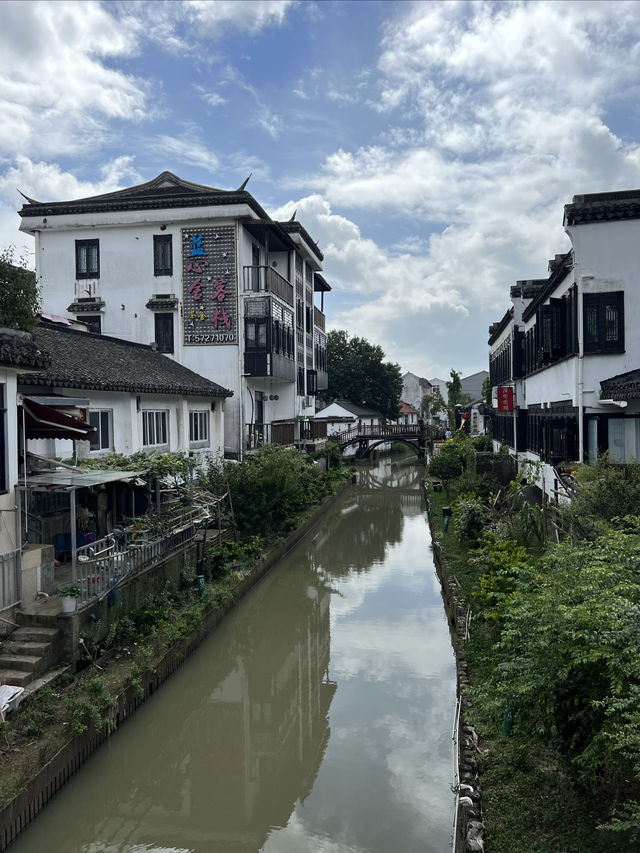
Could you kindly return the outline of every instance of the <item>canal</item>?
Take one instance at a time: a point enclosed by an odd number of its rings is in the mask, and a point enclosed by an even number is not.
[[[442,853],[449,850],[453,810],[451,732],[455,700],[455,664],[434,565],[420,483],[423,467],[387,459],[359,472],[359,484],[306,539],[261,580],[165,686],[79,771],[10,849],[16,853],[232,853],[236,851],[275,853]]]

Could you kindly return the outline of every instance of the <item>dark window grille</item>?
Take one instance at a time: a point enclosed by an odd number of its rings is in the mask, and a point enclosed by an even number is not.
[[[155,313],[154,317],[155,333],[155,341],[159,352],[166,353],[174,353],[174,318],[173,313]]]
[[[172,235],[154,235],[154,276],[171,276],[173,273],[172,248]]]
[[[624,291],[607,293],[584,294],[583,300],[584,316],[584,347],[585,353],[624,352]]]
[[[93,239],[91,240],[79,240],[75,241],[76,266],[76,279],[91,278],[100,278],[99,239]]]

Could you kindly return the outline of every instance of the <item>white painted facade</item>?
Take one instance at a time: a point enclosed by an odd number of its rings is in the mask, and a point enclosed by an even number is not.
[[[640,191],[577,197],[565,210],[565,229],[571,240],[572,251],[551,261],[549,279],[518,282],[511,292],[513,310],[490,329],[490,353],[494,410],[498,405],[498,387],[514,388],[514,413],[495,415],[500,420],[503,440],[507,421],[512,421],[507,442],[520,465],[526,461],[541,462],[541,481],[546,492],[557,492],[558,467],[593,460],[606,449],[614,460],[622,462],[640,458],[640,396],[633,390],[634,377],[623,377],[640,368],[640,338],[635,320],[640,310],[640,275],[637,262],[637,248],[640,241]],[[508,360],[500,362],[499,354],[511,346]],[[614,399],[601,385],[617,388]],[[518,339],[524,332],[523,348],[518,355]],[[536,346],[527,350],[527,335]]]
[[[236,458],[243,454],[251,424],[261,423],[314,417],[315,394],[309,372],[324,373],[327,365],[315,364],[319,349],[326,351],[324,316],[313,303],[313,291],[329,289],[317,285],[316,275],[321,269],[322,257],[303,229],[286,234],[280,227],[280,244],[275,250],[249,230],[251,223],[262,223],[254,203],[237,201],[238,191],[232,204],[191,204],[187,193],[184,206],[162,206],[162,190],[173,187],[195,187],[165,172],[152,183],[160,194],[152,207],[143,202],[140,209],[128,209],[126,198],[121,209],[89,210],[101,206],[100,196],[71,213],[63,204],[49,206],[55,215],[36,202],[23,207],[21,230],[35,236],[36,273],[42,290],[43,310],[61,316],[100,317],[101,333],[148,345],[156,340],[155,316],[159,313],[172,315],[173,352],[167,354],[189,369],[233,391],[233,397],[225,401],[225,453]],[[185,230],[225,229],[233,231],[233,248],[225,262],[228,282],[233,283],[226,306],[232,305],[237,340],[229,344],[185,344],[189,301],[184,273],[188,248]],[[293,312],[293,379],[269,375],[246,375],[245,303],[267,296],[272,300],[273,310]],[[285,278],[294,287],[293,306],[274,293],[244,291],[249,268],[256,264]],[[76,254],[78,241],[99,240],[99,276],[77,278]],[[154,275],[154,238],[171,238],[172,260],[171,275]],[[298,299],[321,324],[302,331],[296,327],[296,306]],[[296,282],[296,255],[302,263],[302,284]],[[202,300],[200,304],[209,312],[222,305]],[[169,308],[146,307],[154,298],[156,304],[171,303]],[[268,220],[266,230],[279,225]],[[214,195],[223,192],[200,187]],[[302,369],[301,386],[297,370]]]
[[[184,452],[194,453],[200,461],[208,454],[221,459],[224,454],[224,418],[222,401],[204,397],[181,397],[164,394],[146,394],[136,395],[127,393],[79,390],[71,388],[56,388],[54,393],[72,397],[82,396],[89,399],[88,416],[92,413],[105,413],[105,418],[100,420],[102,429],[106,424],[108,435],[101,435],[100,448],[92,449],[90,441],[77,441],[78,458],[93,458],[115,453],[130,455],[139,451]],[[75,450],[70,439],[37,439],[28,441],[28,450],[50,458],[71,459]],[[165,413],[167,430],[166,441],[144,444],[143,418],[149,418],[154,412]],[[197,414],[198,426],[203,425],[208,439],[191,441],[193,419],[189,416]],[[34,388],[31,393],[37,401],[38,388]]]

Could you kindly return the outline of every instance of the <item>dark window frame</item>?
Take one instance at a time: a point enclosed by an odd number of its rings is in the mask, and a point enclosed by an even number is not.
[[[102,334],[102,317],[99,313],[95,315],[76,315],[76,319],[80,322],[86,324],[90,333],[98,334]]]
[[[625,351],[624,330],[624,291],[593,293],[583,293],[583,330],[584,350],[585,354],[602,353],[620,353]],[[612,320],[615,325],[615,334],[611,336],[612,326]]]
[[[153,242],[154,276],[158,277],[163,276],[173,276],[173,264],[172,235],[153,235]]]
[[[100,277],[100,254],[99,239],[89,239],[85,240],[75,240],[76,279],[96,279]],[[90,264],[91,259],[92,261],[90,250],[91,248],[95,248],[95,266]],[[84,265],[84,271],[81,269]]]
[[[101,409],[95,409],[87,411],[87,420],[89,424],[97,427],[96,435],[94,439],[90,439],[90,452],[97,452],[107,451],[112,449],[112,414],[111,410]],[[106,434],[106,444],[105,441],[105,432]]]
[[[157,350],[162,353],[173,354],[175,350],[174,317],[174,312],[154,312],[154,339],[157,346]],[[161,327],[164,323],[164,328]]]

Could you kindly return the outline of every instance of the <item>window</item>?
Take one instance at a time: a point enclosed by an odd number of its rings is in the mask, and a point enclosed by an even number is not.
[[[173,313],[155,313],[154,317],[155,331],[155,340],[158,350],[163,353],[174,353],[174,326]]]
[[[111,442],[111,413],[107,410],[89,410],[87,419],[89,424],[96,428],[96,434],[94,438],[90,440],[90,451],[110,450],[112,445]]]
[[[87,325],[88,331],[97,334],[101,334],[101,315],[81,315],[76,317],[78,321]]]
[[[249,349],[267,350],[267,318],[263,318],[259,320],[245,320],[245,349]]]
[[[90,240],[79,240],[75,241],[76,262],[76,279],[89,278],[99,278],[100,274],[99,255],[99,240],[94,239]]]
[[[7,414],[5,400],[5,385],[0,383],[0,493],[5,493],[8,491],[7,458],[7,446],[6,423]]]
[[[189,414],[189,437],[190,443],[201,443],[209,441],[209,411],[191,411]]]
[[[168,412],[163,410],[158,411],[142,411],[143,429],[143,446],[158,446],[168,444]]]
[[[618,463],[627,463],[640,459],[640,418],[608,418],[608,448],[611,461]]]
[[[609,293],[584,294],[584,353],[624,352],[624,291]]]
[[[172,235],[154,235],[154,276],[170,276],[173,274],[172,253]]]

